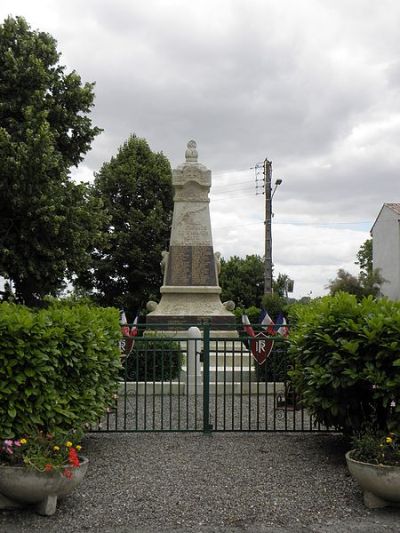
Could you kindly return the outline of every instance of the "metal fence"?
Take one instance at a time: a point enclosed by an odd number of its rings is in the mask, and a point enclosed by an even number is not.
[[[260,365],[254,359],[249,348],[250,338],[232,331],[218,332],[210,331],[210,325],[206,324],[183,331],[169,331],[167,335],[154,331],[133,339],[125,339],[128,345],[122,364],[118,394],[113,405],[99,424],[90,429],[94,432],[149,432],[154,431],[209,432],[294,432],[329,431],[329,429],[316,424],[304,408],[301,401],[292,388],[288,374],[287,340],[277,334],[268,338],[274,341],[273,349],[264,363]],[[130,343],[135,343],[131,350]]]

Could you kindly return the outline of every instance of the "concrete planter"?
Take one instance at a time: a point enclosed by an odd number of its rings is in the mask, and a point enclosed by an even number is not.
[[[16,466],[0,465],[0,509],[14,509],[28,506],[32,506],[38,513],[47,516],[55,513],[57,502],[57,498],[66,496],[70,493],[77,487],[84,477],[88,467],[89,461],[86,457],[80,457],[81,464],[79,468],[66,467],[72,473],[72,478],[68,479],[59,472],[40,472],[21,466]]]
[[[364,504],[369,508],[378,508],[388,506],[400,506],[400,466],[396,466],[376,465],[357,461],[351,458],[352,450],[346,453],[347,465],[352,476],[359,484],[363,491]]]

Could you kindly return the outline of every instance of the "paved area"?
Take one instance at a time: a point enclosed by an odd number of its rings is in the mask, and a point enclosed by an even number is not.
[[[30,511],[0,511],[0,533],[44,531],[50,533],[99,531],[103,533],[158,532],[278,532],[347,532],[372,533],[400,531],[400,509],[369,510],[364,507],[359,489],[348,475],[344,459],[345,446],[339,435],[257,433],[217,434],[210,436],[191,433],[135,433],[131,434],[90,435],[85,442],[85,451],[91,462],[86,479],[74,493],[60,502],[56,514],[50,517],[42,517]]]

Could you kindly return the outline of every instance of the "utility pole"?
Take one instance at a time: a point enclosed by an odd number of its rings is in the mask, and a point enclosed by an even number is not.
[[[266,158],[263,165],[264,177],[265,210],[265,218],[264,222],[265,226],[265,246],[264,269],[264,294],[272,294],[272,230],[271,226],[272,216],[272,189],[271,185],[272,175],[272,162]]]

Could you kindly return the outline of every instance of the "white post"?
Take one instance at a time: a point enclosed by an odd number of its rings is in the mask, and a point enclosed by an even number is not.
[[[187,394],[202,394],[202,378],[200,362],[200,353],[202,349],[202,334],[198,327],[190,327],[188,330],[188,340],[187,363],[187,376],[186,380],[187,388]]]

